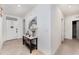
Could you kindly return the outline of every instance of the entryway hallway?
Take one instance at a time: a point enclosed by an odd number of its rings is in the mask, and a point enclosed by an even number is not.
[[[65,39],[64,41],[59,47],[56,53],[54,54],[59,55],[79,55],[79,40],[78,39],[74,39],[70,40],[69,39]]]

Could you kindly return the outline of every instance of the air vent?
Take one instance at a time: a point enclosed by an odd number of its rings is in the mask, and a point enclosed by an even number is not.
[[[6,16],[6,20],[10,20],[17,21],[17,18],[12,17],[8,16]]]

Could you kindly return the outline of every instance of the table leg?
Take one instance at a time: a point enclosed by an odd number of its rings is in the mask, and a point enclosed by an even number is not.
[[[32,49],[31,40],[30,41],[30,53],[32,53]]]
[[[36,38],[36,50],[38,46],[38,38]]]
[[[24,44],[24,35],[23,37],[23,46]]]

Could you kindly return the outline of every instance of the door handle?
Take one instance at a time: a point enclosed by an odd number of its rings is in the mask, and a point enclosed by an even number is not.
[[[16,27],[16,32],[17,34],[18,30]]]

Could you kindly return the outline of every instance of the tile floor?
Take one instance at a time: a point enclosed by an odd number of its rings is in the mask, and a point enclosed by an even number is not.
[[[42,55],[43,53],[37,50],[33,50],[32,54],[30,54],[30,52],[28,48],[24,45],[22,43],[22,39],[15,39],[13,40],[9,40],[4,42],[2,49],[0,51],[0,55]]]
[[[56,55],[79,55],[79,40],[78,39],[74,39],[70,40],[69,39],[65,39],[64,41],[60,46],[55,54]]]
[[[13,39],[15,40],[11,40],[4,42],[2,49],[0,51],[0,55],[45,55],[43,53],[38,50],[33,50],[32,54],[30,54],[29,49],[25,46],[22,44],[22,39]],[[73,39],[74,40],[69,40],[68,39],[64,40],[64,41],[59,47],[55,54],[56,55],[79,55],[79,40]]]

